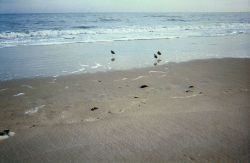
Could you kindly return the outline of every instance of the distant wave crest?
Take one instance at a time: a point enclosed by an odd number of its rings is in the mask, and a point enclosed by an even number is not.
[[[103,18],[99,18],[100,21],[103,22],[120,22],[122,20],[120,19],[110,18],[104,17]]]
[[[72,28],[83,29],[88,29],[97,28],[97,26],[88,26],[83,25],[79,26],[75,26]]]
[[[101,27],[80,25],[78,26],[74,26],[69,29],[63,29],[65,30],[58,29],[31,31],[25,30],[21,32],[0,32],[0,47],[4,47],[22,45],[37,45],[60,44],[66,43],[89,42],[112,41],[131,40],[155,39],[164,38],[171,38],[194,37],[198,37],[235,35],[242,34],[250,33],[250,24],[242,23],[233,23],[229,24],[222,23],[218,23],[206,25],[201,24],[195,25],[185,25],[184,23],[180,25],[169,26],[165,25],[154,26],[138,25],[131,26],[109,27]],[[172,18],[170,21],[182,21],[182,19]]]

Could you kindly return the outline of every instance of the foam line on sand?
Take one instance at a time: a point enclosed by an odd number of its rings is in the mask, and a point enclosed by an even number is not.
[[[16,97],[25,95],[25,93],[24,93],[19,93],[12,96]]]
[[[164,73],[165,74],[167,72],[161,71],[149,71],[149,73]]]
[[[178,96],[170,97],[174,99],[179,99],[190,98],[198,96],[201,96],[203,94],[193,94],[195,95],[185,96]]]
[[[103,66],[104,65],[102,65],[98,63],[96,63],[95,66],[91,66],[92,69],[96,69]]]
[[[72,74],[81,72],[87,70],[84,68],[80,68],[82,69],[79,69],[75,71],[71,72]]]
[[[113,80],[116,82],[120,81],[124,81],[128,79],[129,78],[124,77],[126,78],[119,79],[117,80]]]
[[[139,76],[133,79],[130,79],[133,81],[141,79],[147,77],[145,76]]]
[[[3,92],[9,89],[7,88],[3,88],[5,89],[0,89],[0,92]]]
[[[22,85],[22,87],[27,87],[25,88],[33,89],[33,87],[29,85]]]
[[[42,106],[38,106],[29,110],[26,111],[25,114],[31,115],[38,112],[40,108],[41,109],[45,107],[45,105],[40,105]]]

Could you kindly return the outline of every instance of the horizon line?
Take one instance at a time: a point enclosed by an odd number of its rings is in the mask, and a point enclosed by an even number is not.
[[[160,12],[148,11],[113,11],[115,12],[109,11],[87,11],[85,12],[3,12],[1,13],[0,11],[0,14],[75,14],[79,13],[77,14],[84,13],[250,13],[250,11],[164,11]]]

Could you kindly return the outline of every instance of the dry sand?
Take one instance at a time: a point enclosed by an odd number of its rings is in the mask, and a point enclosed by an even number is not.
[[[250,59],[209,59],[180,63],[171,63],[157,67],[125,71],[120,71],[101,73],[32,79],[13,80],[0,83],[0,130],[9,129],[17,134],[16,135],[0,142],[0,162],[115,162],[250,162],[250,154]],[[141,85],[149,85],[145,88],[140,88]],[[94,106],[96,110],[90,111]]]

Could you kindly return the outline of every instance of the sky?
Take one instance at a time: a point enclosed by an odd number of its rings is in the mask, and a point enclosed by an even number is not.
[[[250,12],[250,0],[0,0],[0,13],[50,13],[73,12]]]

